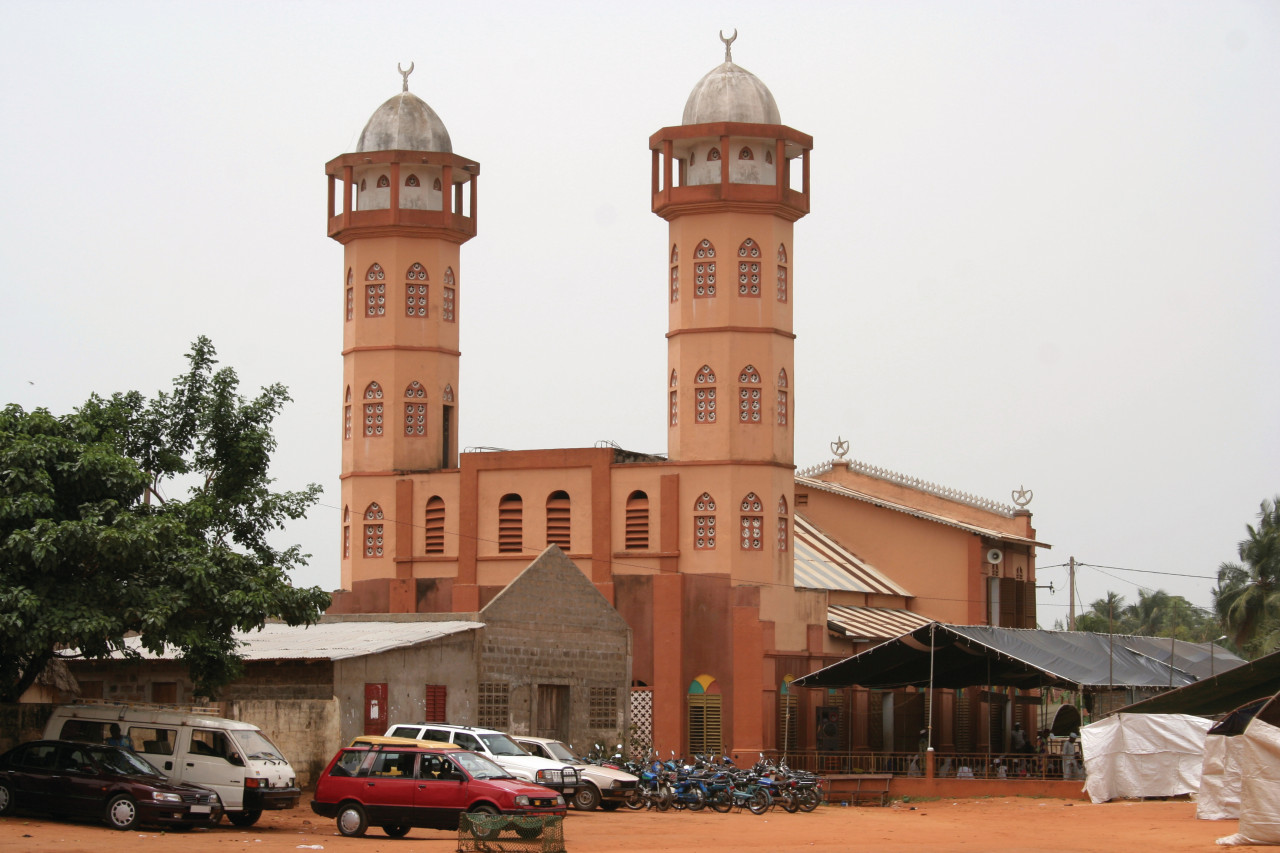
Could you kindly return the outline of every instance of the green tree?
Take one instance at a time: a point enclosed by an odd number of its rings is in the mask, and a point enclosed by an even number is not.
[[[297,546],[275,549],[267,540],[289,520],[302,517],[321,492],[316,484],[295,492],[273,492],[267,468],[276,443],[271,430],[272,419],[290,399],[284,386],[270,385],[251,401],[239,396],[237,374],[228,367],[215,371],[215,350],[203,336],[190,348],[188,371],[175,379],[173,389],[148,400],[136,392],[91,398],[72,414],[57,417],[42,408],[29,413],[13,404],[0,411],[0,701],[16,701],[54,657],[73,654],[95,659],[125,648],[125,636],[136,633],[145,649],[159,653],[167,645],[178,650],[199,695],[210,696],[241,672],[233,631],[256,630],[273,617],[294,625],[315,623],[331,598],[319,588],[294,588],[288,573],[307,561]]]
[[[1218,585],[1214,592],[1215,609],[1235,644],[1251,658],[1280,648],[1280,495],[1271,500],[1261,501],[1258,526],[1246,525],[1247,536],[1238,545],[1239,563],[1223,562],[1218,571]]]

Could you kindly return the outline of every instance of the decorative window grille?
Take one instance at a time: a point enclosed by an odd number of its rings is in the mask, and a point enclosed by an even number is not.
[[[345,390],[344,405],[344,439],[349,440],[352,436],[352,402],[350,385]]]
[[[382,558],[384,551],[384,537],[383,512],[377,503],[371,503],[364,514],[365,522],[364,526],[365,538],[365,557],[370,558]]]
[[[446,385],[442,395],[443,402],[448,403],[454,403],[454,392],[450,383]]]
[[[447,267],[443,277],[442,309],[441,307],[442,319],[446,322],[452,323],[456,321],[456,280],[452,267]]]
[[[365,402],[364,406],[365,422],[364,433],[366,437],[375,437],[383,435],[383,392],[378,383],[374,381],[369,383],[364,392]]]
[[[602,730],[616,730],[618,726],[617,711],[617,687],[591,687],[589,691],[589,711],[588,728]]]
[[[788,546],[788,506],[785,496],[780,496],[778,504],[777,535],[777,547],[779,551],[786,551]]]
[[[714,297],[716,292],[716,275],[715,248],[708,239],[702,239],[694,251],[695,261],[694,267],[695,279],[695,296],[701,298]]]
[[[349,269],[347,274],[345,295],[346,297],[346,321],[352,321],[354,313],[354,277],[353,270]]]
[[[344,507],[343,514],[343,549],[342,556],[344,560],[350,558],[351,533],[350,524],[350,511],[349,507]]]
[[[390,182],[388,176],[384,174],[379,176],[377,180],[377,188],[389,188]]]
[[[762,551],[762,502],[754,493],[750,493],[743,498],[741,503],[740,532],[740,542],[742,550]]]
[[[406,316],[413,317],[426,317],[428,313],[428,278],[426,269],[419,263],[415,262],[406,273]]]
[[[548,497],[546,507],[547,545],[555,544],[563,551],[568,552],[570,545],[571,512],[570,497],[566,491],[555,491]]]
[[[747,238],[740,246],[738,250],[739,259],[738,270],[739,296],[759,297],[761,289],[761,253],[759,245],[752,238]]]
[[[413,380],[405,390],[404,417],[404,433],[406,437],[420,437],[426,435],[426,415],[427,407],[425,399],[425,390],[419,381]]]
[[[784,244],[780,244],[778,251],[777,284],[777,301],[786,303],[788,300],[788,281],[787,252]]]
[[[481,682],[478,686],[478,727],[506,731],[509,727],[509,692],[508,685],[502,682]]]
[[[708,493],[704,492],[698,499],[695,504],[694,529],[696,550],[711,550],[715,548],[716,528],[716,506],[714,500]]]
[[[781,369],[777,378],[777,397],[776,401],[777,413],[777,424],[781,426],[787,425],[788,421],[788,378],[785,369]]]
[[[712,147],[708,153],[707,159],[710,161],[718,161],[722,158],[719,149],[716,147]]]
[[[631,493],[627,500],[625,510],[626,529],[625,534],[625,550],[647,550],[649,546],[649,502],[645,491],[636,490]]]
[[[630,754],[634,760],[643,760],[653,741],[653,688],[643,687],[632,687],[630,695],[630,723],[633,736],[629,745]]]
[[[739,153],[739,160],[753,160],[754,156],[752,150],[748,147],[744,146]]]
[[[677,372],[672,370],[670,380],[669,404],[670,426],[676,426],[678,421],[678,399]]]
[[[447,722],[447,685],[426,684],[425,689],[423,722]]]
[[[689,751],[694,754],[714,754],[721,751],[722,733],[721,694],[688,694],[688,719]]]
[[[410,174],[405,181],[405,187],[420,187],[420,179],[414,174]]]
[[[498,549],[500,553],[518,553],[522,551],[522,500],[518,494],[507,494],[502,497],[499,506],[498,531]]]
[[[366,275],[366,316],[371,317],[384,316],[386,309],[386,295],[385,272],[376,262],[369,269]]]
[[[432,496],[426,503],[424,524],[425,532],[425,554],[444,554],[444,534],[446,510],[444,500],[438,496]]]
[[[752,365],[747,365],[740,373],[739,403],[740,419],[741,423],[761,423],[761,378],[757,370]]]
[[[671,253],[670,266],[670,302],[678,302],[679,294],[678,246],[673,245]]]
[[[716,403],[715,374],[708,365],[704,365],[699,371],[695,378],[696,419],[698,423],[714,423],[716,416]]]

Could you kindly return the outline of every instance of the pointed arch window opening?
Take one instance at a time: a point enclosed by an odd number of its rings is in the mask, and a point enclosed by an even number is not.
[[[345,320],[349,322],[353,320],[354,314],[354,274],[353,270],[349,268],[347,273],[345,293]]]
[[[777,541],[778,551],[784,552],[788,549],[789,541],[789,517],[788,504],[785,496],[779,496],[778,508]]]
[[[762,550],[763,504],[753,491],[747,494],[742,500],[740,506],[741,511],[740,522],[740,544],[741,550],[756,551]]]
[[[762,395],[761,378],[757,370],[751,365],[746,365],[739,375],[739,403],[740,423],[757,424],[761,422],[761,401]]]
[[[418,380],[413,380],[405,390],[404,415],[404,436],[409,437],[425,437],[427,433],[426,422],[427,402],[425,389]]]
[[[754,154],[749,146],[743,146],[739,153],[739,160],[754,160]]]
[[[343,513],[343,536],[342,559],[350,559],[351,540],[350,511],[349,506],[344,506]]]
[[[783,303],[788,302],[788,255],[784,244],[780,244],[778,249],[777,270],[777,301]]]
[[[695,298],[713,298],[716,294],[716,252],[714,246],[709,239],[704,238],[699,243],[694,252],[694,272]]]
[[[411,188],[417,188],[421,186],[420,180],[417,175],[411,173],[405,180],[405,186]]]
[[[669,406],[670,426],[677,426],[678,420],[678,393],[677,372],[673,369],[670,376],[669,389]]]
[[[740,296],[760,297],[761,265],[762,254],[759,246],[752,238],[747,238],[740,246],[738,250],[739,261],[738,268],[738,291]]]
[[[678,247],[674,244],[671,251],[670,266],[670,301],[674,303],[678,301],[679,297],[679,269],[678,264],[679,260]]]
[[[714,423],[716,419],[716,390],[715,385],[716,377],[709,365],[704,365],[699,371],[695,378],[695,417],[697,423]]]
[[[379,384],[375,381],[369,383],[364,393],[364,412],[365,418],[364,433],[365,437],[379,437],[383,435],[383,419],[384,415],[383,392]]]
[[[366,274],[366,317],[379,317],[385,315],[386,309],[386,292],[385,273],[383,269],[378,263],[373,263]]]
[[[788,407],[789,403],[788,398],[788,378],[785,368],[780,370],[777,378],[776,405],[777,425],[782,426],[786,426],[789,418]]]
[[[716,537],[716,505],[714,499],[705,491],[696,501],[694,507],[694,528],[695,550],[714,550]]]
[[[378,189],[385,188],[390,188],[390,181],[388,176],[384,174],[378,176],[376,185]]]
[[[444,322],[452,323],[456,322],[456,279],[452,267],[447,267],[443,276],[443,285],[441,315]]]
[[[350,440],[352,437],[353,423],[352,400],[352,394],[350,386],[347,386],[344,397],[344,440]]]
[[[442,396],[443,402],[448,403],[454,403],[454,391],[451,384],[446,384]]]
[[[414,262],[406,273],[405,298],[406,316],[424,318],[428,316],[428,274],[422,263]]]
[[[364,515],[365,553],[365,558],[381,558],[384,554],[384,515],[382,509],[375,501],[369,505]]]
[[[696,754],[716,754],[724,751],[722,728],[722,693],[718,681],[709,675],[704,674],[697,677],[690,685],[686,695],[687,707],[687,727],[690,751]]]

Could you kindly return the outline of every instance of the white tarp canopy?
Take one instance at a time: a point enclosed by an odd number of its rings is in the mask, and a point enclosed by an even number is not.
[[[1280,729],[1274,723],[1280,715],[1277,699],[1273,699],[1250,723],[1243,734],[1231,739],[1240,742],[1238,762],[1241,781],[1238,833],[1217,840],[1218,845],[1280,845]]]
[[[1243,744],[1242,738],[1211,734],[1206,737],[1200,789],[1197,799],[1196,818],[1206,820],[1237,819],[1240,814],[1241,780],[1238,763]]]
[[[1085,789],[1094,804],[1120,798],[1165,797],[1193,793],[1199,790],[1206,734],[1213,725],[1211,721],[1198,717],[1174,714],[1134,714],[1120,713],[1083,727],[1081,731],[1081,745],[1086,771]]]

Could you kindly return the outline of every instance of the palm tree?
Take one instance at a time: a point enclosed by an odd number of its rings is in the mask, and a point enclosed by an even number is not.
[[[1271,500],[1261,501],[1258,526],[1246,525],[1247,537],[1238,544],[1239,563],[1224,562],[1218,570],[1218,587],[1214,592],[1214,607],[1236,646],[1255,656],[1275,650],[1280,644],[1280,528],[1280,496]]]

